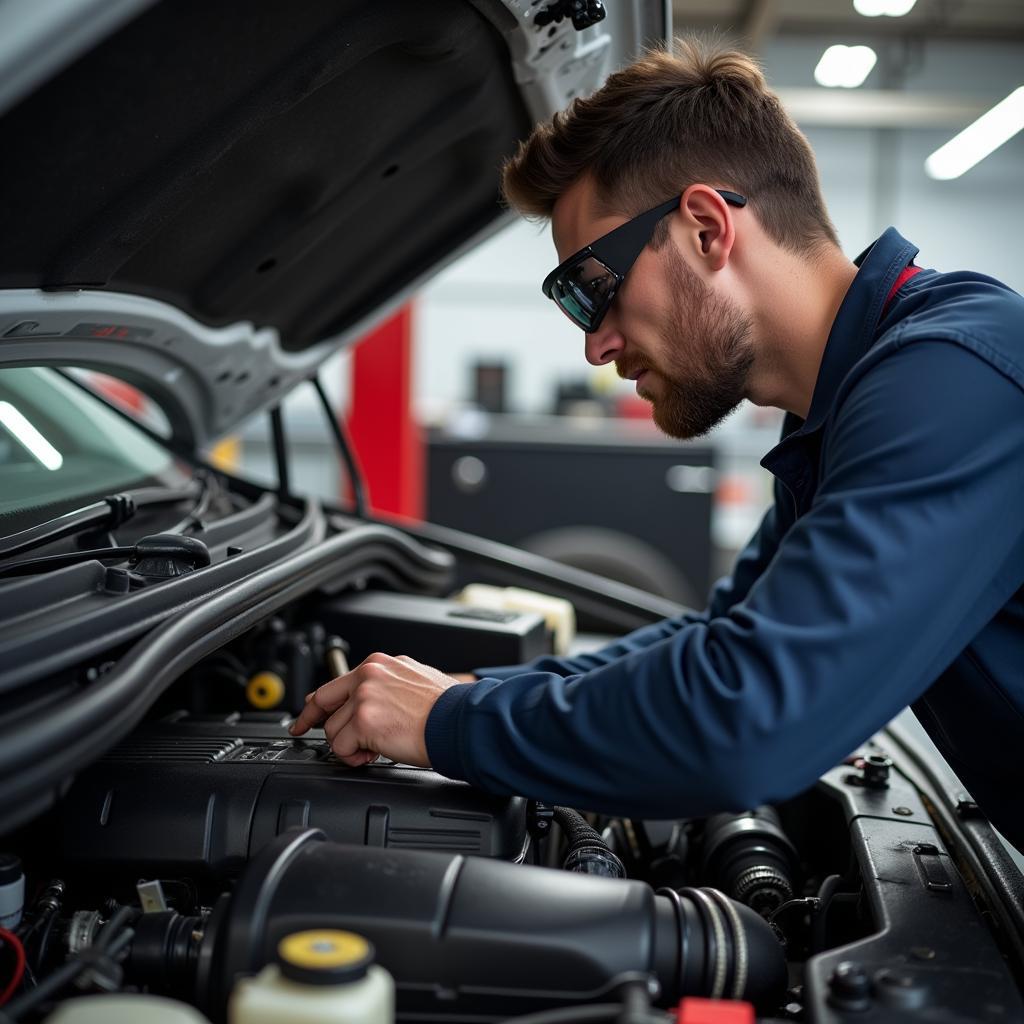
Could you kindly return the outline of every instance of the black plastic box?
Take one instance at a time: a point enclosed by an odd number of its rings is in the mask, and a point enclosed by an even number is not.
[[[342,637],[349,645],[349,662],[353,666],[374,652],[408,656],[446,672],[465,671],[477,666],[518,664],[551,651],[551,639],[542,617],[534,613],[506,612],[470,608],[445,599],[370,591],[346,596],[318,606],[318,618],[329,631]]]

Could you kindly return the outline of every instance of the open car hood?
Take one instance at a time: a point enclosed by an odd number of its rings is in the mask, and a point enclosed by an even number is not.
[[[10,146],[1,167],[0,238],[0,365],[78,365],[128,378],[164,406],[179,444],[200,445],[275,402],[337,348],[357,338],[438,269],[506,222],[497,189],[500,165],[535,123],[598,86],[610,70],[669,33],[665,0],[612,0],[606,19],[578,32],[569,20],[537,27],[544,0],[310,0],[298,5],[266,0],[83,1],[44,6],[16,0],[0,7],[0,126]]]

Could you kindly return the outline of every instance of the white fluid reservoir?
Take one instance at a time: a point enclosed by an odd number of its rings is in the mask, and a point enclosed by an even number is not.
[[[208,1018],[192,1007],[178,1001],[156,996],[132,994],[112,994],[81,997],[67,1000],[45,1020],[45,1024],[147,1024],[209,1024]]]
[[[353,933],[336,930],[310,930],[287,935],[278,945],[277,962],[267,965],[256,977],[241,979],[232,991],[228,1012],[229,1024],[394,1024],[394,980],[385,969],[375,964],[373,947],[366,939]]]

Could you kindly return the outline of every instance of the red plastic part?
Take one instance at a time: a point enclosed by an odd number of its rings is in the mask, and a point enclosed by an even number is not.
[[[424,445],[421,431],[412,414],[412,305],[407,304],[355,345],[352,369],[352,396],[348,418],[348,425],[353,445],[362,467],[372,510],[417,519],[423,518]]]
[[[686,998],[681,1001],[676,1011],[676,1024],[756,1024],[754,1008],[750,1003],[741,1001]]]

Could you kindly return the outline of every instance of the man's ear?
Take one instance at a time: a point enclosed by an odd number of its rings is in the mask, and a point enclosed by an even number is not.
[[[703,260],[708,270],[717,271],[723,269],[728,262],[735,239],[735,233],[732,210],[714,188],[703,184],[693,184],[683,193],[680,202],[680,212],[683,218],[684,229],[691,244],[694,257]]]

